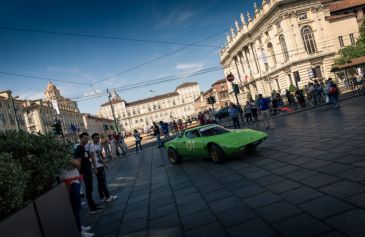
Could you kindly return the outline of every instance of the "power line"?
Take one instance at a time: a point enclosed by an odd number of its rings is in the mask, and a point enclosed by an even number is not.
[[[143,66],[147,65],[164,58],[181,51],[186,49],[187,48],[192,47],[188,45],[186,46],[185,46],[176,50],[171,51],[165,54],[152,59],[140,64],[134,66],[121,72],[114,74],[103,79],[95,82],[92,85],[98,84],[105,81],[110,79],[124,74],[139,68]],[[207,40],[216,36],[226,31],[226,29],[223,30],[208,36],[204,38],[193,43],[193,44],[197,44],[203,41]]]
[[[63,80],[51,78],[43,77],[36,76],[23,74],[13,73],[1,71],[0,70],[0,74],[8,75],[12,76],[28,78],[39,79],[39,80],[56,81],[66,83],[82,85],[91,85],[88,83],[77,82],[71,81]]]
[[[148,43],[161,44],[178,45],[182,45],[192,47],[199,47],[216,48],[220,48],[219,46],[213,45],[209,45],[194,43],[189,43],[173,42],[169,41],[151,40],[132,38],[113,36],[108,36],[89,34],[74,33],[66,32],[51,31],[32,29],[17,28],[11,27],[0,27],[0,30],[8,31],[27,32],[35,33],[48,34],[58,35],[69,36],[83,37],[99,39],[106,39],[115,40],[128,41],[135,42]]]

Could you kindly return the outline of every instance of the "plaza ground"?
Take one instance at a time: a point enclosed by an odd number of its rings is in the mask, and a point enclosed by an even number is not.
[[[365,120],[365,95],[342,102],[340,110],[327,106],[275,119],[274,123],[275,129],[268,130],[269,138],[253,153],[217,165],[206,159],[185,159],[181,165],[172,165],[167,159],[165,150],[156,148],[153,142],[144,148],[143,153],[135,154],[131,152],[121,159],[111,162],[107,176],[111,192],[118,195],[118,199],[108,204],[103,212],[91,215],[84,211],[83,216],[84,224],[92,225],[97,237],[142,236],[249,236],[293,236],[297,237],[322,236],[365,236]],[[261,122],[253,128],[260,130],[264,128]],[[97,192],[95,188],[94,195],[97,200]]]

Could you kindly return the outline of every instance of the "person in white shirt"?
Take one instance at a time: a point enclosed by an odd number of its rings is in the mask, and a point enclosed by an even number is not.
[[[77,227],[82,237],[91,237],[95,234],[87,232],[92,228],[89,226],[82,226],[80,217],[81,205],[80,188],[81,190],[80,180],[82,179],[79,172],[80,165],[80,161],[77,159],[72,159],[71,162],[71,166],[67,169],[61,171],[60,177],[61,181],[65,183],[67,187],[71,204]]]
[[[107,183],[105,173],[105,168],[108,168],[107,167],[104,162],[102,155],[102,149],[100,143],[100,136],[98,133],[94,133],[93,135],[92,133],[92,143],[88,144],[87,149],[89,151],[91,158],[94,158],[96,162],[96,166],[97,172],[95,172],[98,182],[98,190],[100,198],[104,202],[110,202],[116,199],[118,197],[110,195],[107,185]]]
[[[133,135],[135,139],[136,145],[136,154],[138,151],[138,147],[140,150],[140,152],[142,152],[142,148],[141,143],[142,138],[139,132],[135,129]]]

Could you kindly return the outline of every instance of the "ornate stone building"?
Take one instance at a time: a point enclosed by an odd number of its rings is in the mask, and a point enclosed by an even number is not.
[[[241,24],[235,21],[235,29],[231,28],[231,33],[227,35],[227,43],[220,52],[221,63],[224,67],[225,77],[231,72],[235,77],[234,83],[239,84],[241,91],[238,98],[243,104],[249,96],[253,97],[258,94],[270,95],[273,90],[282,91],[288,88],[290,84],[302,87],[312,80],[317,79],[321,80],[335,75],[331,71],[333,61],[339,50],[346,45],[353,44],[359,35],[357,14],[349,14],[331,15],[330,3],[325,5],[319,0],[301,0],[297,1],[287,0],[264,0],[261,7],[254,5],[254,17],[247,13],[247,17],[241,14]],[[227,83],[230,91],[232,91],[232,83]],[[231,92],[231,101],[235,101]],[[341,1],[348,2],[353,0]]]
[[[26,130],[26,126],[22,110],[23,105],[25,101],[12,96],[12,92],[9,90],[5,91],[0,91],[0,131],[5,130],[17,129],[17,122],[18,124],[19,129],[21,129]]]
[[[199,95],[200,91],[198,82],[189,82],[188,83],[184,83],[177,87],[175,91],[173,92],[144,99],[132,102],[128,102],[123,99],[114,91],[112,94],[111,103],[114,109],[115,115],[118,120],[121,127],[127,131],[130,131],[136,128],[141,129],[146,129],[152,126],[153,121],[170,121],[176,119],[185,118],[194,114],[194,101]],[[98,115],[106,118],[113,119],[111,107],[109,102],[102,104],[100,109]]]
[[[207,102],[207,98],[213,95],[216,99],[216,103],[214,105],[214,109],[217,110],[228,106],[230,101],[228,87],[225,79],[222,79],[217,81],[212,84],[210,89],[203,93],[197,98],[196,98],[194,102],[195,112],[203,111],[207,110],[212,107]]]
[[[80,131],[86,131],[85,125],[83,119],[83,114],[79,110],[76,102],[69,99],[61,96],[60,92],[55,85],[49,82],[45,91],[45,99],[31,100],[26,102],[23,108],[24,115],[28,131],[33,132],[38,132],[43,133],[52,132],[52,126],[57,118],[60,120],[62,125],[62,129],[65,137],[73,140],[77,140],[77,133]],[[58,115],[54,105],[56,100],[59,111]]]

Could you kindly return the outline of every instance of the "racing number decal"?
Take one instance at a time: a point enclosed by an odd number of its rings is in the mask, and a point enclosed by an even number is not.
[[[191,151],[194,150],[195,150],[195,142],[193,141],[187,141],[186,146],[187,149]]]

